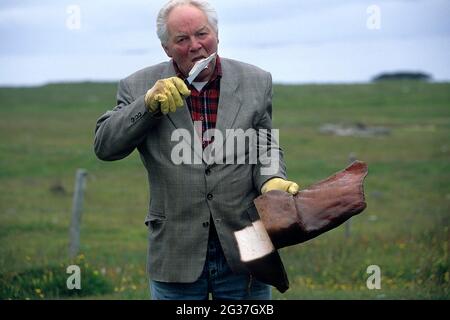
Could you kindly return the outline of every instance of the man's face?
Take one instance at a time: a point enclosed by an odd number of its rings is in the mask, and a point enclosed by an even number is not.
[[[214,30],[210,25],[206,16],[201,10],[193,6],[187,5],[183,5],[174,8],[169,14],[167,23],[169,38],[167,44],[162,46],[169,57],[173,58],[182,73],[187,76],[196,61],[207,57],[217,51],[218,43],[218,37]],[[215,59],[213,59],[208,68],[201,72],[195,81],[207,81],[214,71]]]

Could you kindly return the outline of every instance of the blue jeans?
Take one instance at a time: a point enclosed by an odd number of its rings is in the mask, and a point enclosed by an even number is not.
[[[227,263],[215,230],[212,230],[208,243],[207,256],[203,270],[199,278],[194,283],[169,283],[151,280],[150,285],[151,296],[153,300],[208,300],[210,292],[213,300],[271,300],[271,287],[259,281],[248,275],[238,274],[234,274]]]

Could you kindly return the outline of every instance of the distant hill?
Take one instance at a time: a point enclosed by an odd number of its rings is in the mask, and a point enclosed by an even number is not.
[[[407,80],[426,81],[430,81],[432,80],[432,76],[428,74],[420,72],[395,72],[391,73],[382,73],[376,76],[371,81],[376,82],[390,80]]]

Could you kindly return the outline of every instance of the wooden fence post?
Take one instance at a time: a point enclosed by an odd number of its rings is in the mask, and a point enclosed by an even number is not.
[[[71,222],[70,229],[69,258],[75,258],[78,254],[80,242],[80,230],[82,210],[83,200],[85,185],[85,178],[88,172],[84,169],[78,169],[76,173],[75,189],[73,199],[72,217]]]
[[[351,219],[350,219],[346,221],[345,226],[345,237],[348,238],[350,237],[351,233]],[[352,162],[356,161],[356,156],[353,152],[349,154],[349,164],[354,163]]]

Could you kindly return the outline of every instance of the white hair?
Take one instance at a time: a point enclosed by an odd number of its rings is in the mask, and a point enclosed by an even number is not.
[[[190,5],[196,7],[205,13],[209,23],[213,29],[216,34],[218,34],[218,19],[216,11],[207,0],[169,0],[161,9],[158,14],[157,19],[157,35],[163,45],[167,44],[169,37],[167,25],[167,19],[172,9],[179,6],[186,5]]]

